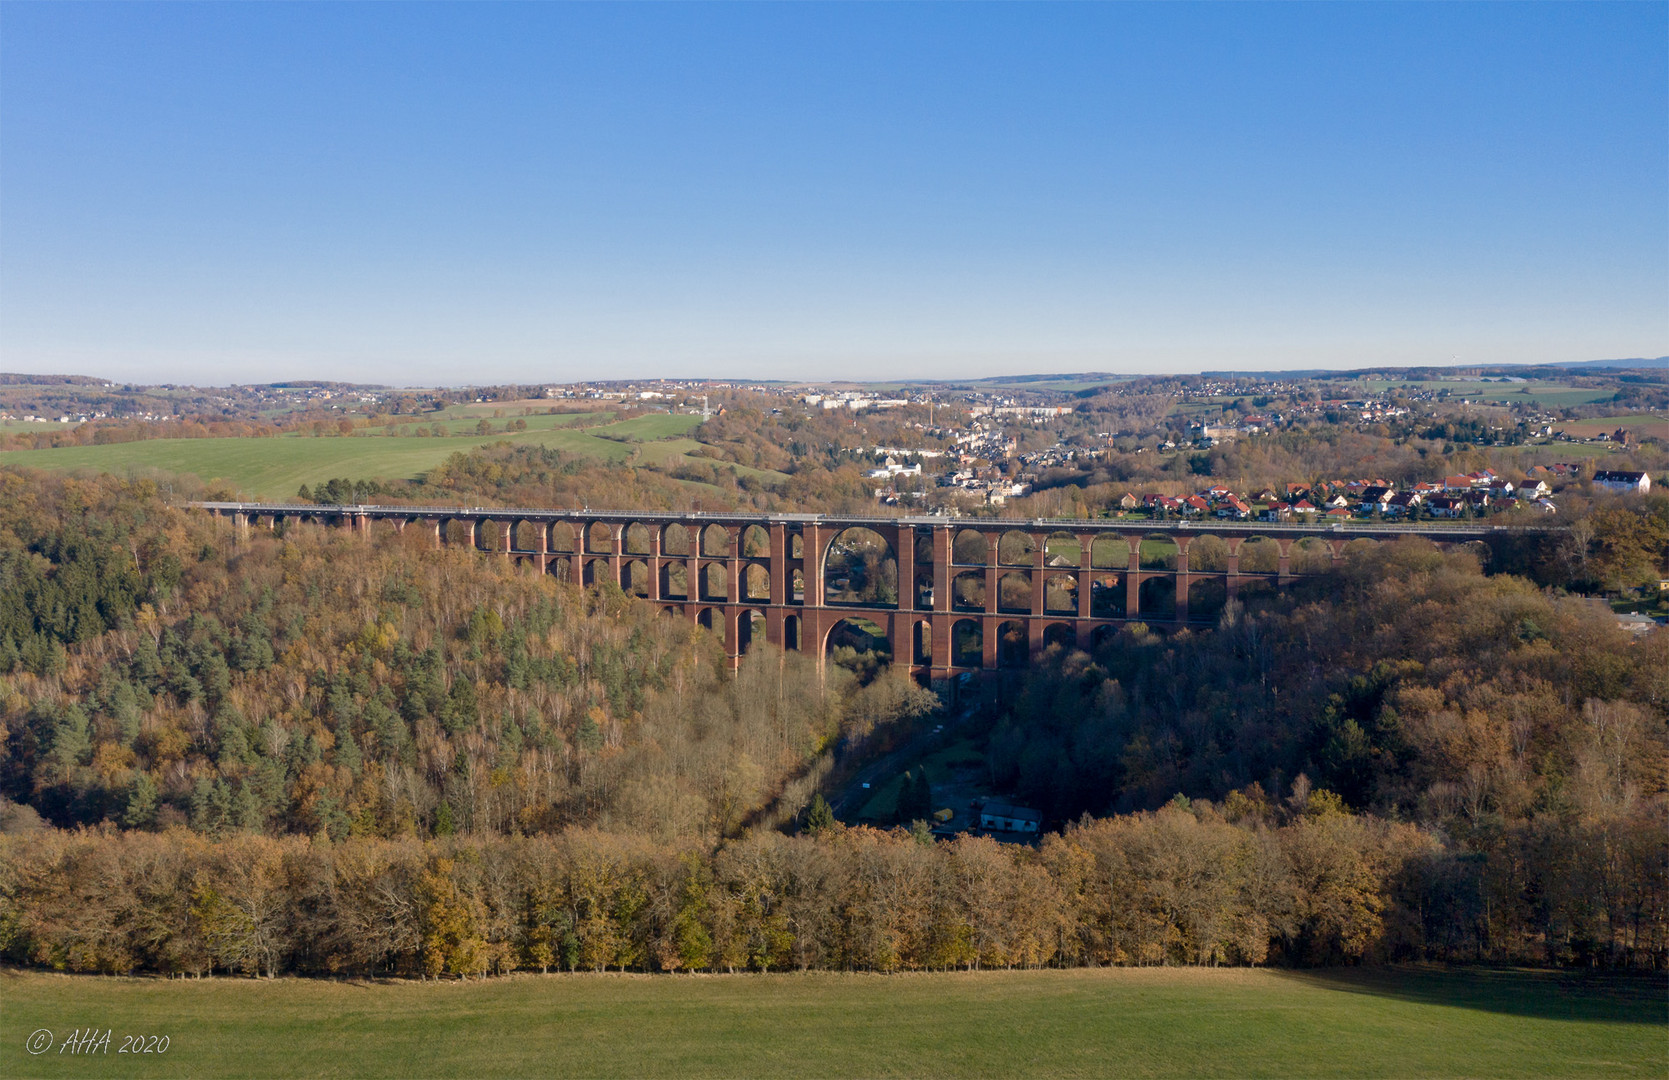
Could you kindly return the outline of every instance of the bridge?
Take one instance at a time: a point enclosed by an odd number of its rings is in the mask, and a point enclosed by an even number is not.
[[[370,534],[375,527],[422,531],[434,545],[464,544],[560,579],[590,585],[604,581],[720,635],[733,663],[757,640],[823,657],[837,644],[874,644],[890,650],[891,661],[925,683],[965,672],[1024,666],[1032,655],[1054,643],[1091,648],[1128,623],[1140,621],[1157,627],[1211,624],[1226,601],[1335,568],[1350,543],[1422,536],[1444,547],[1484,541],[1512,530],[1473,523],[1290,524],[1243,521],[1155,521],[890,517],[458,507],[197,502],[189,505],[230,520],[241,539],[253,528],[284,530],[290,523],[313,522]]]

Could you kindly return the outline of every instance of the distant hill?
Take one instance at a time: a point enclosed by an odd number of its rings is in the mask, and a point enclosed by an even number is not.
[[[1669,368],[1669,356],[1660,356],[1655,358],[1636,358],[1603,360],[1545,365],[1570,369],[1589,369],[1593,368],[1610,369],[1658,369]]]

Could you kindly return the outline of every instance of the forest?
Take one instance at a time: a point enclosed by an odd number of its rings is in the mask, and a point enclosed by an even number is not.
[[[866,970],[1095,964],[1328,964],[1415,957],[1665,967],[1669,956],[1669,634],[1625,635],[1603,603],[1413,541],[1352,549],[1344,567],[1295,590],[1228,605],[1215,629],[1161,635],[1135,623],[1096,654],[1055,651],[995,690],[978,721],[992,788],[1043,807],[1053,830],[1037,847],[846,826],[812,811],[828,777],[937,715],[939,698],[883,668],[863,675],[762,648],[732,672],[711,635],[604,586],[583,591],[462,549],[306,527],[240,544],[222,521],[173,508],[150,481],[67,478],[0,469],[0,815],[0,953],[18,962],[82,971],[482,974],[520,969],[755,970],[808,966]],[[1575,537],[1578,551],[1518,553],[1510,569],[1600,564],[1630,545],[1660,561],[1655,504],[1639,500]]]

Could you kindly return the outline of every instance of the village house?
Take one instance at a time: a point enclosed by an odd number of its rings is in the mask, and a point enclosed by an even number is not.
[[[1003,801],[993,800],[987,802],[980,808],[980,828],[993,831],[1007,832],[1036,833],[1040,831],[1042,817],[1039,811]]]
[[[1651,480],[1645,472],[1618,470],[1599,470],[1594,473],[1593,482],[1596,487],[1611,491],[1627,493],[1648,493],[1651,488]]]

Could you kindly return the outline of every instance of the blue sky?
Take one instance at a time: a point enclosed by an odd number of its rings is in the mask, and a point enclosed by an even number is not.
[[[0,4],[0,369],[210,383],[313,377],[409,384],[667,375],[816,378],[1554,361],[1669,354],[1669,4],[772,5]]]

